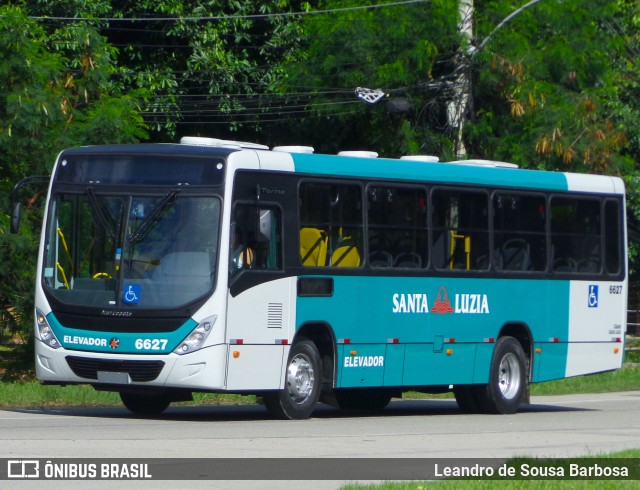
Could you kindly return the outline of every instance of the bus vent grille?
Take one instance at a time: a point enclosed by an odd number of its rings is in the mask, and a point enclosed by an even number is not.
[[[127,372],[133,382],[144,382],[156,380],[165,364],[163,361],[140,361],[118,360],[98,359],[67,356],[66,359],[69,366],[77,376],[84,378],[98,380],[98,371],[119,372]]]
[[[269,303],[268,306],[267,318],[267,322],[268,328],[282,328],[283,324],[283,303]]]

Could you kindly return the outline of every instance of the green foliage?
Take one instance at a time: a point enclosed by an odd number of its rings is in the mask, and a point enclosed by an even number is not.
[[[288,58],[300,39],[299,27],[294,17],[275,15],[295,7],[304,8],[306,3],[272,0],[258,4],[248,0],[165,0],[157,1],[143,0],[111,2],[112,18],[138,18],[142,20],[121,22],[111,19],[103,29],[119,47],[117,77],[124,90],[143,89],[147,94],[141,108],[155,140],[175,139],[178,133],[224,136],[247,127],[253,127],[252,121],[258,96],[268,91],[282,75],[278,62]],[[155,17],[165,20],[154,21]]]
[[[6,335],[20,334],[24,340],[29,339],[29,330],[28,326],[32,324],[33,314],[33,286],[35,278],[35,267],[24,267],[23,264],[33,264],[33,258],[37,256],[38,240],[31,236],[15,236],[7,234],[4,219],[0,223],[0,280],[0,308],[3,312],[3,322],[0,326],[0,331]]]
[[[187,134],[260,141],[269,144],[306,144],[328,154],[345,149],[372,149],[387,157],[419,152],[453,160],[456,133],[447,111],[456,94],[453,83],[461,73],[470,73],[471,89],[463,140],[469,156],[509,161],[531,168],[604,173],[622,176],[627,183],[631,270],[640,273],[640,175],[636,161],[640,161],[640,11],[636,0],[572,0],[536,3],[494,33],[496,26],[525,3],[505,0],[474,2],[474,39],[468,41],[459,31],[459,1],[435,0],[402,6],[362,8],[355,0],[290,1],[208,0],[19,0],[0,6],[0,206],[7,211],[11,186],[27,175],[48,173],[56,154],[64,147],[91,144],[173,140]],[[33,274],[40,223],[42,189],[29,188],[21,196],[24,211],[20,236],[9,236],[7,212],[0,213],[0,310],[10,307],[27,333],[32,315]],[[389,95],[373,106],[355,98],[355,87],[382,88]],[[290,15],[290,12],[324,11],[313,15]],[[476,49],[493,32],[481,50]]]
[[[307,91],[314,95],[308,105],[314,108],[308,118],[281,125],[280,132],[295,140],[304,141],[324,153],[347,149],[373,149],[387,156],[430,151],[435,154],[443,154],[447,145],[428,121],[440,119],[444,108],[438,105],[425,109],[433,95],[418,87],[426,81],[441,75],[460,45],[457,29],[458,13],[456,2],[437,0],[425,3],[381,9],[346,9],[362,4],[351,0],[327,0],[318,6],[324,10],[338,10],[333,13],[305,17],[302,21],[304,43],[295,58],[282,64],[286,77],[281,80],[280,92]],[[392,95],[374,106],[357,100],[354,93],[355,87],[383,88]],[[397,109],[390,105],[398,97],[406,108]],[[336,93],[345,94],[340,102],[336,102]]]
[[[559,2],[541,2],[517,16],[511,23],[496,33],[476,59],[474,93],[474,113],[465,136],[472,153],[516,162],[526,167],[624,175],[633,169],[633,161],[624,153],[628,146],[627,133],[610,109],[616,80],[616,66],[610,61],[619,59],[624,53],[621,36],[612,36],[608,28],[621,13],[614,2],[603,0]],[[513,10],[509,2],[492,2],[476,10],[479,32],[487,34]]]
[[[57,153],[64,147],[88,144],[131,142],[147,137],[144,122],[138,110],[143,93],[120,94],[117,85],[110,83],[113,71],[114,50],[91,24],[71,22],[59,25],[48,33],[39,23],[27,17],[21,8],[2,5],[0,15],[0,206],[7,211],[12,187],[25,176],[48,174]],[[23,204],[22,225],[19,235],[9,235],[9,217],[5,210],[0,216],[0,310],[9,311],[23,337],[28,339],[33,321],[33,289],[41,215],[43,188],[28,188],[19,197]]]
[[[638,162],[640,158],[640,120],[637,116],[640,108],[638,49],[640,37],[637,2],[628,1],[588,0],[587,1],[541,2],[523,12],[495,34],[475,60],[473,110],[464,136],[471,154],[515,162],[525,167],[623,176],[627,185],[630,247],[630,269],[633,278],[637,275],[640,240],[638,180]],[[490,2],[477,5],[476,14],[479,37],[489,34],[500,21],[514,10],[510,2]]]

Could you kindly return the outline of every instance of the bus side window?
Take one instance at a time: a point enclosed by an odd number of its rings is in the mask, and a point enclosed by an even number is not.
[[[606,200],[604,209],[605,215],[604,223],[605,231],[605,260],[606,270],[608,274],[619,274],[621,270],[621,246],[620,248],[621,239],[620,206],[618,201],[612,200]]]
[[[546,238],[546,204],[544,196],[524,193],[496,192],[493,197],[493,213],[494,245],[496,253],[494,264],[498,270],[517,271],[544,271],[547,265]]]
[[[281,240],[281,213],[278,207],[273,206],[263,206],[259,208],[254,205],[242,204],[237,204],[234,210],[231,234],[230,257],[230,270],[233,275],[241,269],[276,270],[281,268],[282,261]]]
[[[601,220],[601,208],[599,200],[583,198],[554,196],[551,201],[551,223],[552,263],[556,272],[565,272],[595,274],[602,271]],[[562,260],[571,259],[571,263],[576,265],[569,270],[564,266]]]
[[[306,182],[301,184],[299,192],[300,254],[300,263],[305,266],[358,267],[362,265],[363,243],[363,226],[361,189],[359,185],[345,184],[333,184],[321,182]]]
[[[439,188],[432,192],[433,214],[432,220],[433,226],[432,259],[435,269],[466,270],[487,270],[489,263],[489,224],[488,195],[483,192]]]
[[[412,186],[405,187],[384,185],[370,185],[367,191],[369,234],[369,265],[374,268],[392,267],[397,268],[419,268],[426,267],[428,261],[427,230],[427,206],[426,189]]]

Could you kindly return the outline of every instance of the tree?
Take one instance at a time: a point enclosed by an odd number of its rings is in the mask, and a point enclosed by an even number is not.
[[[270,0],[258,4],[249,0],[103,0],[94,4],[85,0],[40,0],[29,7],[30,15],[50,16],[42,21],[50,32],[58,22],[66,23],[69,11],[78,12],[77,17],[96,26],[112,48],[111,56],[117,67],[110,75],[112,82],[119,84],[123,93],[142,88],[147,94],[141,112],[151,132],[152,139],[158,141],[174,140],[182,134],[229,137],[236,131],[255,129],[256,114],[261,110],[263,95],[280,75],[279,61],[287,59],[297,44],[300,35],[296,18],[289,10],[306,10],[306,2],[279,0]],[[52,38],[50,45],[54,48],[58,41]]]
[[[276,60],[285,58],[297,35],[293,16],[271,15],[288,11],[290,2],[272,1],[260,5],[261,16],[254,18],[254,2],[184,1],[37,0],[21,2],[21,6],[0,6],[0,152],[0,205],[8,210],[12,186],[26,175],[48,173],[55,156],[62,148],[87,144],[128,143],[148,138],[151,130],[156,140],[176,136],[178,124],[185,123],[189,133],[209,133],[211,127],[204,118],[211,114],[225,123],[225,132],[241,127],[246,121],[243,111],[279,76]],[[32,329],[32,297],[38,232],[41,225],[41,189],[27,188],[21,197],[25,203],[20,236],[8,235],[9,217],[2,213],[0,224],[0,308],[9,309],[13,319],[17,319],[25,333]]]
[[[464,143],[468,156],[517,162],[525,167],[622,175],[628,184],[631,237],[640,243],[640,196],[636,195],[640,176],[636,163],[640,158],[639,86],[640,22],[637,2],[630,0],[500,1],[474,2],[467,35],[460,34],[460,4],[471,9],[471,0],[377,3],[365,6],[354,0],[291,1],[271,0],[257,4],[248,0],[19,0],[0,9],[0,203],[7,210],[11,187],[25,175],[47,173],[60,148],[88,144],[174,140],[186,134],[259,141],[268,144],[306,144],[328,154],[344,149],[373,149],[386,156],[425,152],[447,159],[455,158],[457,132],[447,110],[459,95],[459,87],[472,86],[465,116]],[[40,221],[37,189],[22,196],[27,205],[20,236],[8,236],[8,215],[0,215],[0,306],[15,305],[28,325],[36,243]],[[356,87],[381,89],[381,101],[369,105],[355,96]],[[453,83],[468,78],[470,86]]]
[[[630,272],[634,278],[638,272],[638,250],[640,246],[640,197],[638,193],[640,150],[639,93],[638,89],[640,28],[638,4],[630,0],[590,0],[559,2],[538,2],[500,30],[494,30],[499,21],[515,11],[510,2],[478,3],[475,13],[479,32],[487,40],[474,65],[474,101],[465,137],[469,146],[475,154],[516,162],[525,167],[618,175],[626,181],[630,258]]]
[[[9,209],[9,201],[14,184],[27,175],[48,173],[56,154],[64,147],[89,144],[132,142],[147,136],[144,123],[138,112],[139,93],[120,94],[117,86],[110,82],[110,74],[113,70],[111,49],[92,25],[71,23],[60,26],[49,35],[19,7],[3,6],[0,11],[0,204],[4,210]],[[29,194],[20,196],[26,204],[20,236],[9,235],[9,218],[5,212],[0,217],[0,308],[5,312],[3,318],[10,322],[16,321],[25,334],[30,331],[33,315],[32,296],[39,229],[41,225],[41,202],[38,198],[44,190],[31,188]],[[58,47],[55,51],[45,49],[55,39]]]
[[[303,117],[298,117],[290,124],[283,122],[277,126],[278,133],[310,144],[320,151],[332,153],[342,149],[374,149],[388,156],[421,152],[440,154],[450,153],[451,145],[442,130],[446,124],[446,103],[443,95],[448,89],[445,83],[432,86],[427,82],[450,72],[453,53],[457,52],[460,42],[457,30],[458,12],[455,2],[436,0],[430,2],[391,6],[379,4],[367,9],[358,8],[362,3],[346,0],[328,0],[319,6],[323,13],[304,17],[302,21],[305,42],[292,62],[284,63],[282,71],[288,75],[279,84],[280,93],[296,94],[291,101],[308,109]],[[388,95],[379,104],[371,105],[357,100],[354,93],[356,87],[383,88]]]
[[[540,2],[522,13],[508,25],[493,34],[492,39],[477,56],[474,71],[473,108],[465,136],[472,153],[479,155],[491,155],[498,159],[513,161],[527,167],[598,173],[623,174],[633,168],[633,162],[624,154],[629,140],[624,129],[612,116],[607,103],[610,92],[615,91],[616,83],[614,67],[610,60],[620,58],[621,40],[611,37],[606,26],[621,14],[615,3],[603,0],[561,2]],[[508,2],[493,2],[475,7],[479,36],[487,36],[513,8]]]
[[[640,246],[640,166],[640,117],[640,86],[637,82],[640,78],[640,9],[637,2],[630,0],[619,0],[616,4],[619,8],[619,14],[605,23],[603,27],[611,37],[621,44],[619,56],[611,60],[615,84],[603,94],[604,106],[617,126],[623,130],[628,141],[623,155],[635,162],[635,166],[622,175],[625,180],[627,195],[627,227],[628,225],[630,269],[632,280],[630,284],[629,299],[630,308],[640,310],[640,286],[638,282]]]

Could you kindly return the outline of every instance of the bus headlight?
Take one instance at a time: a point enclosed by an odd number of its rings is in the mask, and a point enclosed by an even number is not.
[[[38,329],[38,333],[41,341],[45,344],[54,349],[61,347],[61,345],[47,321],[45,316],[40,310],[36,309],[36,324]]]
[[[209,334],[210,334],[217,319],[217,315],[215,315],[202,320],[174,351],[174,353],[181,355],[195,351],[201,348]]]

